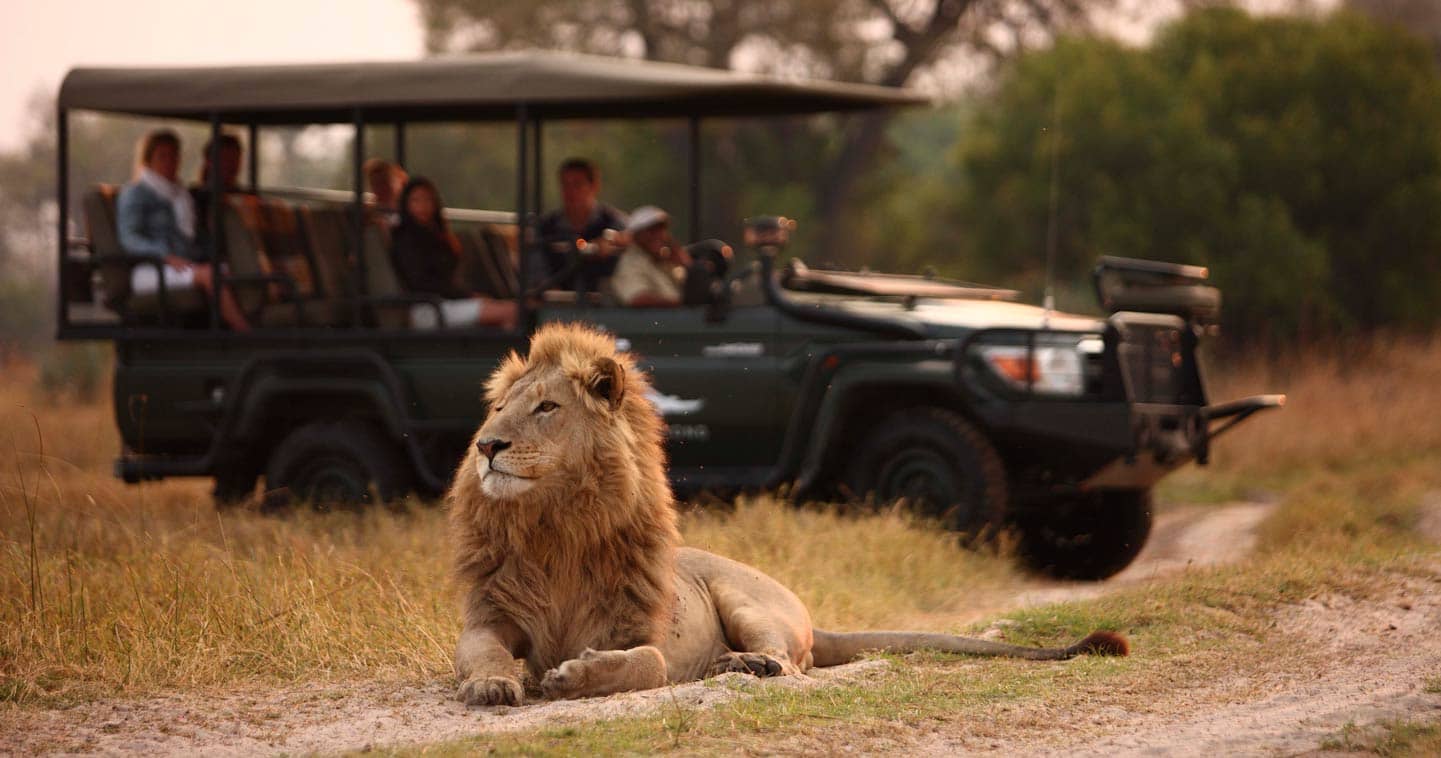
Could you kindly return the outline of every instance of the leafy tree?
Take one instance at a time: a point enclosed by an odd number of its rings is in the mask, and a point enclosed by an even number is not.
[[[1392,24],[1424,38],[1431,44],[1437,62],[1441,64],[1441,4],[1431,0],[1345,0],[1345,6],[1370,16],[1380,21]]]
[[[1241,333],[1295,334],[1350,327],[1431,326],[1439,320],[1431,304],[1441,289],[1441,229],[1429,221],[1441,211],[1441,78],[1422,42],[1345,12],[1325,19],[1256,18],[1221,8],[1196,13],[1163,31],[1148,50],[1092,39],[1069,39],[1009,66],[995,93],[966,127],[955,156],[969,184],[950,208],[965,231],[963,271],[1008,276],[1035,287],[1044,266],[1053,156],[1057,159],[1057,270],[1062,277],[1079,278],[1097,255],[1105,253],[1210,264],[1227,297],[1228,320]]]

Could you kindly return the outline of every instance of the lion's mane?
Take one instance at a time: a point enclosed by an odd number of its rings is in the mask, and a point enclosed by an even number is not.
[[[577,397],[586,402],[586,438],[596,443],[567,482],[539,488],[502,503],[485,496],[475,472],[478,453],[473,443],[446,498],[455,575],[465,618],[477,620],[499,613],[515,621],[530,637],[530,672],[535,675],[581,652],[565,648],[582,639],[618,647],[649,642],[664,629],[673,612],[675,551],[680,542],[672,493],[666,478],[662,422],[647,397],[650,385],[629,354],[616,352],[613,336],[577,324],[545,325],[534,334],[528,357],[511,352],[485,385],[488,404],[493,407],[517,381],[530,372],[559,372],[577,388]],[[598,360],[618,363],[624,379],[618,407],[611,411],[585,391],[585,384]],[[544,620],[558,615],[574,626],[558,636]]]

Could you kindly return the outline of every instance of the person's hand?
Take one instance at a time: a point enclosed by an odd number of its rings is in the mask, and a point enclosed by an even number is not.
[[[672,237],[667,236],[660,248],[658,257],[660,261],[681,266],[689,266],[692,260],[687,250]]]
[[[630,236],[621,231],[608,229],[590,243],[594,254],[603,257],[608,257],[619,253],[631,244]]]
[[[670,252],[670,261],[681,266],[690,266],[692,262],[692,258],[687,249],[672,238],[668,242],[667,248]]]
[[[191,261],[182,257],[174,255],[165,256],[164,262],[174,270],[178,272],[183,272],[191,269],[193,265]]]

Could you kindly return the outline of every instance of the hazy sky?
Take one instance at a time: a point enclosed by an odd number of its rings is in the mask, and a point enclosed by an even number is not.
[[[423,54],[423,35],[414,4],[407,0],[103,0],[0,0],[0,151],[19,147],[27,130],[30,101],[37,91],[53,97],[66,71],[77,65],[114,64],[143,65],[315,61],[415,58]]]

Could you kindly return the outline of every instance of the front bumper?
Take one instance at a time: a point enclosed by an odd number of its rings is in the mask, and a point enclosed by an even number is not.
[[[1284,406],[1285,395],[1258,395],[1223,403],[1204,406],[1161,405],[1137,403],[1131,406],[1131,449],[1082,481],[1080,489],[1149,488],[1169,472],[1192,460],[1202,464],[1208,463],[1211,442],[1257,412]]]

